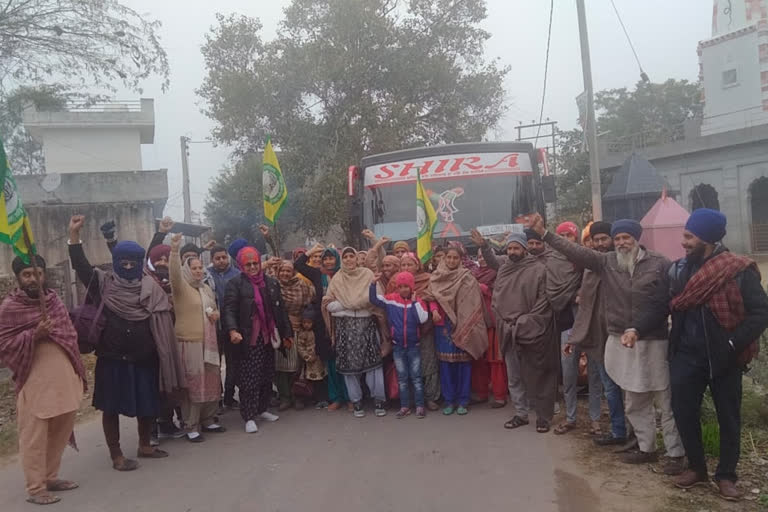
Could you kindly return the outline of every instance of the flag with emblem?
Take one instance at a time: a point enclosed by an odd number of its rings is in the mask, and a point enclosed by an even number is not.
[[[263,160],[263,195],[264,211],[266,220],[274,226],[280,213],[286,202],[287,198],[287,190],[283,176],[275,153],[270,138],[267,138],[267,143],[264,151]]]
[[[417,204],[416,215],[418,232],[417,241],[417,256],[422,264],[426,264],[433,256],[432,247],[432,236],[437,223],[437,216],[434,208],[422,184],[420,169],[417,169]]]
[[[34,244],[28,217],[26,213],[15,181],[12,174],[2,140],[0,140],[0,182],[3,188],[0,198],[0,242],[11,246],[15,254],[22,258],[25,263],[29,263],[30,254],[34,252]]]

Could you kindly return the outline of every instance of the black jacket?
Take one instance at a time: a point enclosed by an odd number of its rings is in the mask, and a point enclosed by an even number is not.
[[[328,361],[334,357],[334,353],[324,321],[321,308],[322,300],[324,293],[324,288],[322,282],[322,272],[318,269],[313,267],[308,264],[308,258],[306,254],[301,254],[297,259],[294,264],[296,271],[311,281],[315,289],[315,297],[311,305],[315,312],[314,319],[313,329],[315,336],[316,349],[319,357],[324,361]]]
[[[255,312],[254,290],[253,286],[247,277],[242,273],[229,281],[226,288],[222,318],[222,322],[226,335],[227,342],[229,338],[228,332],[236,329],[243,337],[243,341],[237,345],[233,345],[235,356],[239,355],[241,350],[249,343],[252,333],[252,319]],[[279,283],[273,278],[265,276],[266,286],[261,292],[262,300],[265,306],[269,308],[280,336],[283,340],[294,337],[289,319],[284,307]]]
[[[681,344],[688,314],[693,314],[698,324],[698,330],[703,333],[705,350],[711,377],[717,377],[738,368],[737,355],[759,338],[768,325],[768,297],[760,282],[760,276],[754,269],[749,268],[739,273],[735,278],[740,289],[745,311],[744,319],[733,332],[729,332],[722,328],[709,307],[705,304],[684,312],[671,312],[672,324],[670,335],[670,351],[674,355]],[[670,296],[675,297],[681,293],[690,279],[701,267],[682,259],[675,262],[670,269]],[[728,250],[719,246],[712,256]]]

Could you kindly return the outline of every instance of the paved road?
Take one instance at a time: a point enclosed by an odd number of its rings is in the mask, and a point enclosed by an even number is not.
[[[61,477],[78,480],[82,488],[62,495],[63,501],[51,509],[57,512],[149,511],[153,512],[242,511],[255,512],[370,511],[443,512],[496,511],[573,512],[609,510],[579,475],[579,468],[571,458],[572,441],[549,435],[537,435],[531,425],[510,433],[501,427],[511,410],[495,411],[477,406],[467,417],[446,417],[433,413],[423,421],[412,417],[397,421],[393,416],[356,419],[346,412],[314,411],[288,412],[275,424],[261,424],[258,435],[244,434],[238,413],[227,413],[223,422],[231,431],[221,435],[208,435],[205,444],[193,445],[184,440],[170,441],[162,446],[172,453],[169,459],[144,461],[138,472],[120,473],[111,470],[99,420],[77,427],[80,454],[67,449]],[[9,512],[38,509],[24,502],[23,478],[17,462],[0,467],[0,511]],[[135,421],[123,419],[123,447],[127,454],[135,449]]]

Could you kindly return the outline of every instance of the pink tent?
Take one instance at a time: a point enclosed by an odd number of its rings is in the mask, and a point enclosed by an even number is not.
[[[690,214],[672,198],[667,196],[665,190],[660,198],[642,219],[643,233],[640,241],[646,248],[661,253],[673,261],[680,258],[684,257],[684,251],[681,244],[683,230]]]

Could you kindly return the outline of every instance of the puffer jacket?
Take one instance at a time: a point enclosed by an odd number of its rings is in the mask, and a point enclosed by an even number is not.
[[[392,338],[394,344],[406,348],[418,345],[420,336],[420,325],[426,323],[429,317],[425,304],[419,299],[403,299],[399,293],[393,293],[383,296],[378,294],[376,283],[372,283],[369,292],[370,303],[385,310]]]

